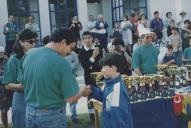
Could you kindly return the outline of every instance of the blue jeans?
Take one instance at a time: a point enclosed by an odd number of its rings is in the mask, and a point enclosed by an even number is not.
[[[26,127],[29,128],[67,128],[66,113],[65,107],[61,108],[51,108],[43,109],[35,108],[29,105],[27,105],[26,110]]]
[[[76,109],[77,102],[73,103],[70,104],[71,118],[73,120],[78,119]]]
[[[25,121],[26,105],[24,101],[24,93],[20,92],[14,92],[13,96],[12,107],[12,117],[13,127],[16,128],[26,128]]]
[[[173,52],[174,57],[175,55],[177,65],[180,66],[182,65],[182,51],[176,51],[178,52]]]

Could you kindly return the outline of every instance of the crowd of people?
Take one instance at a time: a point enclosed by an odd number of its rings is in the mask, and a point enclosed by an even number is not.
[[[158,57],[162,43],[167,47],[167,52],[161,63],[169,65],[176,65],[180,66],[184,63],[191,64],[191,21],[185,18],[186,12],[180,12],[181,21],[176,22],[172,17],[172,12],[166,12],[166,20],[161,19],[158,11],[154,11],[154,18],[149,22],[145,14],[140,15],[140,19],[136,14],[131,14],[130,17],[124,15],[121,22],[114,23],[113,34],[110,36],[111,44],[108,40],[108,24],[105,20],[103,15],[98,15],[97,22],[91,14],[89,20],[87,25],[88,29],[80,35],[83,26],[76,15],[70,22],[67,29],[59,28],[50,35],[43,38],[43,46],[36,47],[38,36],[37,32],[40,30],[38,26],[34,21],[33,15],[28,17],[29,22],[25,24],[25,29],[19,31],[17,26],[14,21],[14,16],[9,16],[9,21],[4,27],[4,34],[6,38],[6,48],[0,47],[1,85],[0,91],[1,111],[1,119],[5,128],[8,127],[7,112],[12,106],[12,120],[14,128],[63,128],[67,127],[66,114],[66,102],[70,103],[71,113],[71,118],[74,123],[79,123],[80,121],[77,115],[76,106],[78,99],[82,96],[87,96],[89,101],[92,97],[103,102],[103,125],[107,128],[115,128],[120,126],[124,128],[133,128],[133,123],[131,113],[129,108],[128,93],[120,74],[125,74],[129,76],[134,74],[137,75],[154,74],[157,72],[156,65],[159,64]],[[95,80],[89,75],[93,72],[100,72],[104,75],[105,87],[103,90],[97,87]],[[77,73],[78,65],[81,65],[84,71],[85,86],[80,88],[76,79]],[[91,102],[87,102],[90,120],[90,124],[94,124],[94,116],[93,105]]]

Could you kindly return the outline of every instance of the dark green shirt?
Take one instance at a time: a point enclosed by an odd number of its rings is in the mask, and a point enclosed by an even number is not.
[[[191,60],[191,47],[185,49],[183,55],[184,53],[184,58],[186,59],[190,59]],[[185,63],[187,64],[191,64],[191,61],[188,62]]]
[[[20,72],[18,78],[18,79],[24,86],[25,100],[28,106],[29,105],[39,108],[59,107],[63,107],[65,104],[65,100],[68,98],[77,94],[79,89],[78,84],[76,80],[74,75],[73,75],[71,67],[68,61],[63,57],[53,50],[49,48],[43,47],[39,48],[35,48],[31,50],[24,56]]]
[[[155,48],[152,44],[148,44],[146,45],[142,45],[137,48],[134,52],[132,58],[132,65],[134,69],[137,68],[139,68],[140,69],[142,74],[152,74],[156,73],[157,69],[156,71],[156,65],[158,64],[158,60],[159,50]]]
[[[15,56],[17,55],[12,55],[9,59],[6,65],[4,73],[3,81],[2,83],[6,85],[6,84],[13,83],[18,83],[17,79],[20,68],[21,59],[19,59]]]

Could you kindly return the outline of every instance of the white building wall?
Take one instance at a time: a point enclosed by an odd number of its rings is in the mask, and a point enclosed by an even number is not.
[[[89,3],[87,4],[88,16],[91,15],[93,15],[96,20],[97,18],[97,16],[102,13],[102,11],[101,4],[99,3]]]
[[[5,46],[5,36],[3,34],[3,27],[8,21],[8,13],[7,4],[7,0],[0,0],[0,6],[1,4],[0,11],[0,46]]]
[[[88,0],[77,0],[77,8],[79,21],[81,22],[83,27],[81,33],[87,30],[88,16],[87,1]]]
[[[40,20],[41,34],[42,38],[48,35],[50,35],[51,31],[50,27],[50,23],[49,8],[49,4],[48,0],[39,0],[39,8]]]
[[[105,18],[105,20],[108,24],[109,26],[108,31],[109,35],[112,34],[112,15],[111,4],[111,0],[102,0],[101,4],[102,2],[102,12]]]

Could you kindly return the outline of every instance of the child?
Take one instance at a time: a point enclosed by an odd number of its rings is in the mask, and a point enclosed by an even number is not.
[[[176,59],[178,67],[179,66],[183,65],[182,64],[182,40],[180,35],[177,29],[178,28],[171,28],[171,32],[172,34],[169,38],[169,44],[171,44],[173,48],[173,54]]]
[[[8,128],[8,117],[7,113],[11,106],[12,102],[13,95],[13,91],[7,90],[6,91],[2,83],[3,76],[4,72],[5,66],[8,60],[8,56],[7,58],[4,54],[4,49],[1,45],[0,47],[0,102],[1,116],[1,120],[3,124],[4,128]]]
[[[121,55],[114,53],[108,53],[100,62],[101,67],[102,65],[102,69],[101,71],[104,76],[105,81],[105,86],[103,90],[94,86],[88,86],[82,95],[86,96],[90,95],[93,98],[102,102],[103,103],[102,114],[103,124],[105,128],[118,128],[116,127],[125,128],[133,128],[133,123],[131,114],[129,106],[128,94],[127,89],[122,79],[120,74],[125,64],[123,57]]]
[[[173,49],[172,45],[167,45],[167,52],[162,61],[162,63],[168,65],[172,65],[176,64],[176,59],[173,55]]]
[[[190,40],[190,44],[189,42],[190,46],[190,47],[185,49],[183,54],[184,58],[184,60],[186,63],[187,64],[191,64],[191,38]]]
[[[122,31],[121,28],[120,23],[118,22],[116,22],[113,29],[113,38],[122,38],[121,35],[122,37],[121,32]]]

